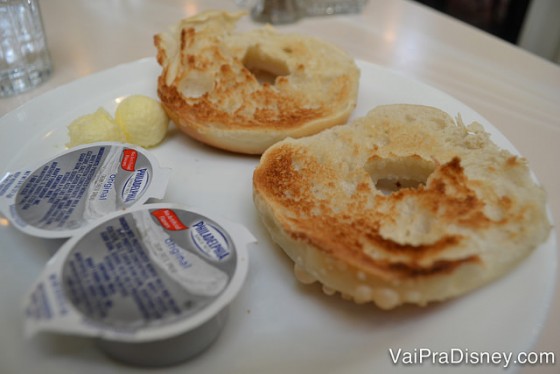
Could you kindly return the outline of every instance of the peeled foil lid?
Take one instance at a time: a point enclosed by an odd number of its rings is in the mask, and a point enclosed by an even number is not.
[[[210,218],[199,210],[164,203],[148,204],[110,215],[68,240],[47,264],[24,299],[25,330],[27,337],[41,331],[74,334],[130,343],[160,341],[185,333],[207,322],[223,310],[236,296],[245,280],[248,269],[247,245],[256,241],[253,235],[242,225],[222,219]]]
[[[133,145],[118,143],[94,143],[70,149],[47,161],[26,169],[6,173],[0,181],[0,210],[12,223],[15,227],[30,235],[47,238],[69,238],[85,226],[113,212],[125,210],[144,203],[151,198],[163,198],[169,178],[169,169],[161,168],[153,156],[143,148]]]

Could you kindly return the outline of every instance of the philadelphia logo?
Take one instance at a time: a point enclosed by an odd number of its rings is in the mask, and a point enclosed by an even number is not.
[[[148,184],[149,178],[149,173],[146,167],[135,171],[128,179],[125,183],[121,194],[126,204],[135,201],[141,194]]]
[[[191,226],[190,231],[192,240],[199,251],[208,258],[215,261],[222,261],[228,258],[231,252],[229,248],[228,242],[224,234],[216,227],[202,220]]]

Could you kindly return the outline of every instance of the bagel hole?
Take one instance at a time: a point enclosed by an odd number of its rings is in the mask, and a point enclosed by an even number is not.
[[[402,189],[417,189],[425,186],[429,177],[434,171],[436,166],[434,162],[424,159],[416,155],[411,156],[390,158],[381,158],[377,157],[371,160],[365,165],[365,169],[370,176],[377,190],[385,195],[389,195]]]
[[[256,45],[248,48],[242,60],[242,63],[247,70],[252,74],[261,85],[266,84],[274,85],[276,83],[276,79],[281,76],[286,76],[290,74],[289,68],[285,61],[266,53],[259,45]]]
[[[376,188],[384,194],[389,195],[394,192],[398,191],[404,188],[409,188],[416,189],[426,184],[426,180],[418,180],[402,178],[395,179],[391,178],[379,178],[375,184]]]

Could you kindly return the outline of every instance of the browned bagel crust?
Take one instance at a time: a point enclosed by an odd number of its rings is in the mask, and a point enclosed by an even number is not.
[[[546,238],[550,229],[545,209],[545,195],[541,188],[534,183],[524,160],[496,147],[478,124],[466,127],[435,108],[407,105],[378,107],[365,117],[343,127],[334,128],[304,139],[282,141],[266,151],[254,173],[253,180],[255,205],[272,237],[296,263],[296,275],[305,282],[320,281],[329,293],[337,291],[359,303],[373,301],[383,308],[391,308],[404,303],[424,304],[458,295],[480,286],[503,274],[524,258]],[[408,176],[424,182],[416,188],[403,188],[390,194],[381,193],[375,184],[382,178],[398,180]]]
[[[288,136],[300,137],[316,133],[326,128],[346,122],[355,107],[359,80],[359,71],[353,60],[338,48],[314,38],[291,34],[281,34],[270,26],[242,33],[232,31],[240,15],[221,12],[205,12],[182,21],[169,32],[156,35],[153,40],[158,50],[157,59],[163,69],[158,81],[158,94],[164,107],[175,124],[183,131],[195,139],[219,148],[242,153],[259,154],[272,144]],[[269,82],[259,81],[258,76],[265,69],[275,79]]]

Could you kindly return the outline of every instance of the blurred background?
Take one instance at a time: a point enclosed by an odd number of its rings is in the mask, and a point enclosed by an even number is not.
[[[560,1],[556,0],[414,0],[474,26],[508,42],[512,43],[555,63],[560,64]]]

